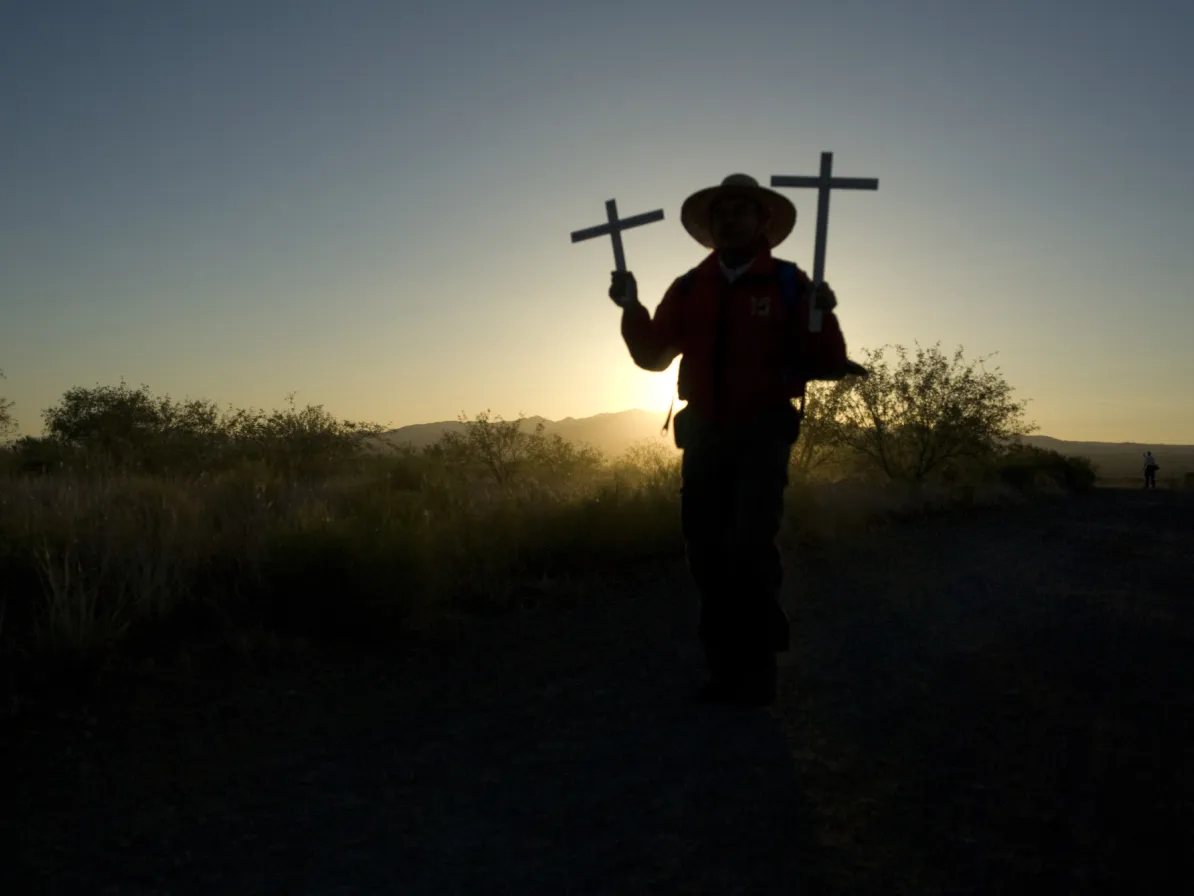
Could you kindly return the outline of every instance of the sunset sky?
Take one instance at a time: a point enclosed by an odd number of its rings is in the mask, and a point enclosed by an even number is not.
[[[703,251],[678,224],[683,197],[730,174],[814,174],[821,150],[834,151],[837,174],[880,178],[880,191],[833,197],[827,269],[851,352],[888,343],[941,343],[996,358],[1045,434],[1071,439],[1194,443],[1194,62],[1194,3],[1090,0],[749,2],[607,1],[601,3],[311,0],[183,3],[44,0],[0,5],[0,370],[24,432],[40,432],[40,412],[73,385],[147,383],[154,393],[270,408],[291,392],[342,417],[399,426],[483,410],[559,418],[641,407],[666,413],[675,375],[638,372],[618,335],[619,312],[605,296],[613,257],[607,239],[571,245],[570,231],[599,223],[612,196],[626,215],[662,207],[666,220],[626,234],[627,260],[652,311],[670,280],[701,260]],[[801,218],[777,254],[810,267],[815,203],[811,191],[791,191]]]

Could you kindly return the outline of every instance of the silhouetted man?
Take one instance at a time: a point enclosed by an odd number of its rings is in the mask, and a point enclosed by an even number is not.
[[[1145,488],[1156,489],[1156,475],[1159,465],[1151,451],[1146,451],[1144,457],[1144,466]]]
[[[776,653],[788,650],[788,621],[780,603],[782,563],[775,541],[781,524],[791,450],[799,435],[800,415],[792,400],[803,396],[809,380],[838,378],[851,368],[839,324],[832,310],[837,304],[832,290],[823,284],[815,300],[824,313],[821,332],[809,331],[811,280],[793,264],[772,258],[771,250],[788,236],[795,224],[796,209],[789,199],[738,173],[687,198],[680,218],[689,235],[712,251],[701,264],[673,282],[652,317],[639,301],[634,274],[614,272],[609,295],[623,310],[622,333],[635,363],[646,370],[664,371],[679,354],[678,395],[688,405],[675,416],[675,441],[682,450],[682,525],[690,568],[701,598],[699,633],[711,677],[700,693],[704,701],[764,705],[775,701]]]

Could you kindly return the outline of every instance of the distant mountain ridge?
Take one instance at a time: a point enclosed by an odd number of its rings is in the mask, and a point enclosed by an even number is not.
[[[525,418],[524,431],[532,431],[542,421],[546,432],[575,442],[588,444],[609,456],[617,456],[636,443],[650,442],[674,448],[670,435],[660,433],[667,414],[635,409],[581,418],[567,418],[555,422],[539,416]],[[1143,451],[1152,450],[1160,462],[1162,478],[1194,472],[1194,445],[1164,445],[1160,444],[1069,441],[1032,434],[1022,439],[1027,444],[1068,455],[1086,457],[1097,465],[1101,476],[1112,478],[1125,478],[1139,476]],[[465,425],[458,421],[443,421],[401,427],[383,434],[383,438],[393,444],[407,443],[417,448],[433,444],[447,432],[462,431]]]
[[[1136,451],[1141,455],[1148,450],[1158,453],[1177,453],[1194,451],[1194,445],[1174,445],[1155,443],[1073,441],[1056,439],[1052,437],[1036,435],[1022,437],[1024,442],[1039,447],[1064,453],[1077,454],[1093,456],[1117,454],[1126,451]]]
[[[610,456],[619,455],[632,445],[646,441],[672,446],[671,437],[660,434],[667,414],[634,409],[620,412],[606,413],[584,418],[566,418],[555,422],[539,416],[524,418],[522,431],[531,432],[542,422],[548,435],[556,434],[569,441],[587,444]],[[465,424],[458,421],[443,421],[402,427],[383,434],[382,438],[393,444],[410,444],[417,449],[436,443],[445,433],[463,431]]]
[[[1045,436],[1024,436],[1023,441],[1028,444],[1067,455],[1087,458],[1093,462],[1101,479],[1120,479],[1138,478],[1142,476],[1143,458],[1145,451],[1151,450],[1160,465],[1158,479],[1181,478],[1194,472],[1194,445],[1171,445],[1154,443],[1067,441]]]

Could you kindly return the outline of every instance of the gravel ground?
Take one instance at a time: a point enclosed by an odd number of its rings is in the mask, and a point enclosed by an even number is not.
[[[177,894],[522,893],[842,893],[1171,892],[1194,827],[1194,771],[1188,747],[1194,734],[1194,501],[1188,493],[1109,490],[1028,510],[987,512],[892,525],[857,538],[801,548],[789,557],[793,651],[784,661],[779,705],[768,710],[703,707],[690,700],[702,673],[692,596],[680,568],[643,571],[630,586],[596,592],[583,601],[464,624],[393,661],[313,651],[268,673],[172,685],[163,680],[90,712],[6,731],[0,774],[0,893]]]

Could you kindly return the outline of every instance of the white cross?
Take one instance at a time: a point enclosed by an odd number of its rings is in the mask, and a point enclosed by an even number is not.
[[[820,172],[818,176],[772,176],[770,183],[772,187],[816,188],[818,192],[818,203],[813,274],[814,300],[811,304],[809,324],[811,332],[820,332],[822,324],[822,314],[815,304],[816,290],[824,280],[824,272],[829,210],[830,190],[836,189],[878,190],[879,179],[861,178],[832,178],[833,153],[821,152]]]
[[[628,229],[661,220],[665,217],[662,209],[618,220],[616,202],[612,199],[606,202],[608,223],[578,231],[572,232],[570,240],[574,243],[600,236],[610,235],[612,239],[616,271],[625,272],[626,268],[621,236],[621,232]]]

